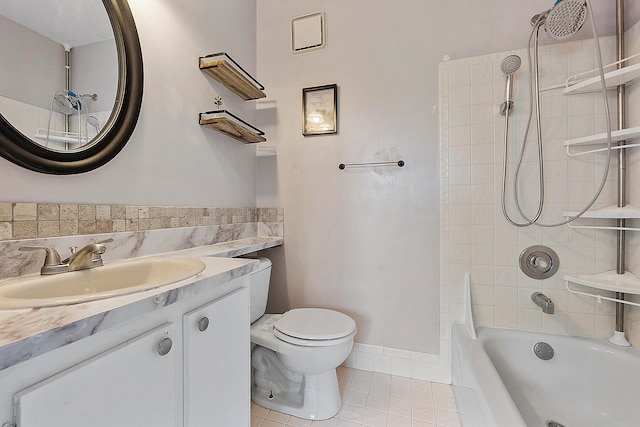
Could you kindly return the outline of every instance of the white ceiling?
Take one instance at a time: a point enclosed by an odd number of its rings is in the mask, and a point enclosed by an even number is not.
[[[0,0],[0,14],[61,44],[65,43],[75,47],[100,41],[113,39],[113,34],[109,20],[101,0]]]
[[[441,0],[430,7],[441,17],[440,30],[443,50],[453,59],[518,49],[526,47],[531,29],[530,21],[533,16],[547,10],[553,6],[555,0]],[[599,36],[615,35],[616,22],[616,0],[590,0]],[[625,27],[629,28],[640,20],[640,0],[625,0]],[[570,40],[592,38],[591,22],[588,18],[582,30]],[[548,37],[540,36],[540,44],[557,43]],[[473,33],[473,37],[464,36]]]
[[[555,0],[429,0],[432,4],[429,8],[442,17],[443,48],[454,57],[471,56],[496,51],[516,49],[526,45],[532,16],[550,8]],[[73,47],[113,38],[110,24],[101,0],[0,0],[0,14],[40,33],[57,42],[69,44]],[[615,34],[615,12],[616,0],[591,0],[599,36]],[[640,0],[625,0],[626,24],[630,26],[640,20]],[[463,27],[468,31],[473,29],[479,36],[472,39],[459,37],[458,30]],[[584,29],[574,38],[592,38],[591,24],[587,22]],[[552,43],[548,38],[542,37],[541,43]]]
[[[510,10],[509,17],[502,17],[503,23],[508,26],[513,25],[511,22],[517,17],[518,24],[524,22],[528,23],[533,15],[548,9],[554,4],[555,0],[497,0],[492,3],[500,9]],[[611,35],[615,34],[616,13],[616,0],[590,0],[596,22],[598,35]],[[625,14],[625,20],[628,28],[640,19],[640,1],[636,0],[624,0]],[[579,38],[588,38],[592,37],[591,27],[589,19],[588,19]]]

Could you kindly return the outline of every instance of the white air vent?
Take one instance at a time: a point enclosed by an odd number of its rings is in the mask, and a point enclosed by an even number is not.
[[[324,11],[293,18],[291,21],[291,29],[292,53],[297,54],[304,53],[324,48],[326,41],[326,32]]]

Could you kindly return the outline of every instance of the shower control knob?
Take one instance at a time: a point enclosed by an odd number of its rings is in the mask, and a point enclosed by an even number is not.
[[[202,332],[208,329],[210,321],[208,317],[203,317],[199,320],[198,325],[199,332],[200,331]]]
[[[524,250],[520,255],[519,261],[521,270],[529,277],[540,280],[549,278],[555,274],[558,270],[560,262],[557,253],[550,248],[540,245],[535,245]]]
[[[160,356],[164,356],[168,354],[169,353],[171,349],[173,344],[171,339],[169,338],[164,338],[160,343],[158,347],[158,353]]]
[[[543,254],[541,255],[532,255],[529,260],[532,266],[544,271],[548,271],[550,264],[551,266],[551,261],[548,255],[547,254]]]

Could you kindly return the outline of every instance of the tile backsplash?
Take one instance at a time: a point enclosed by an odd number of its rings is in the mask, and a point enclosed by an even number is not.
[[[284,210],[280,208],[229,207],[202,207],[127,205],[46,203],[0,202],[0,240],[14,240],[108,233],[153,230],[187,227],[236,224],[259,222],[284,222]]]

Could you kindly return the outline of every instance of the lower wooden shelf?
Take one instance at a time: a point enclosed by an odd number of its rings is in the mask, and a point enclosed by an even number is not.
[[[199,114],[199,124],[225,134],[235,139],[245,143],[257,143],[267,141],[264,136],[264,132],[225,110],[217,110]]]

